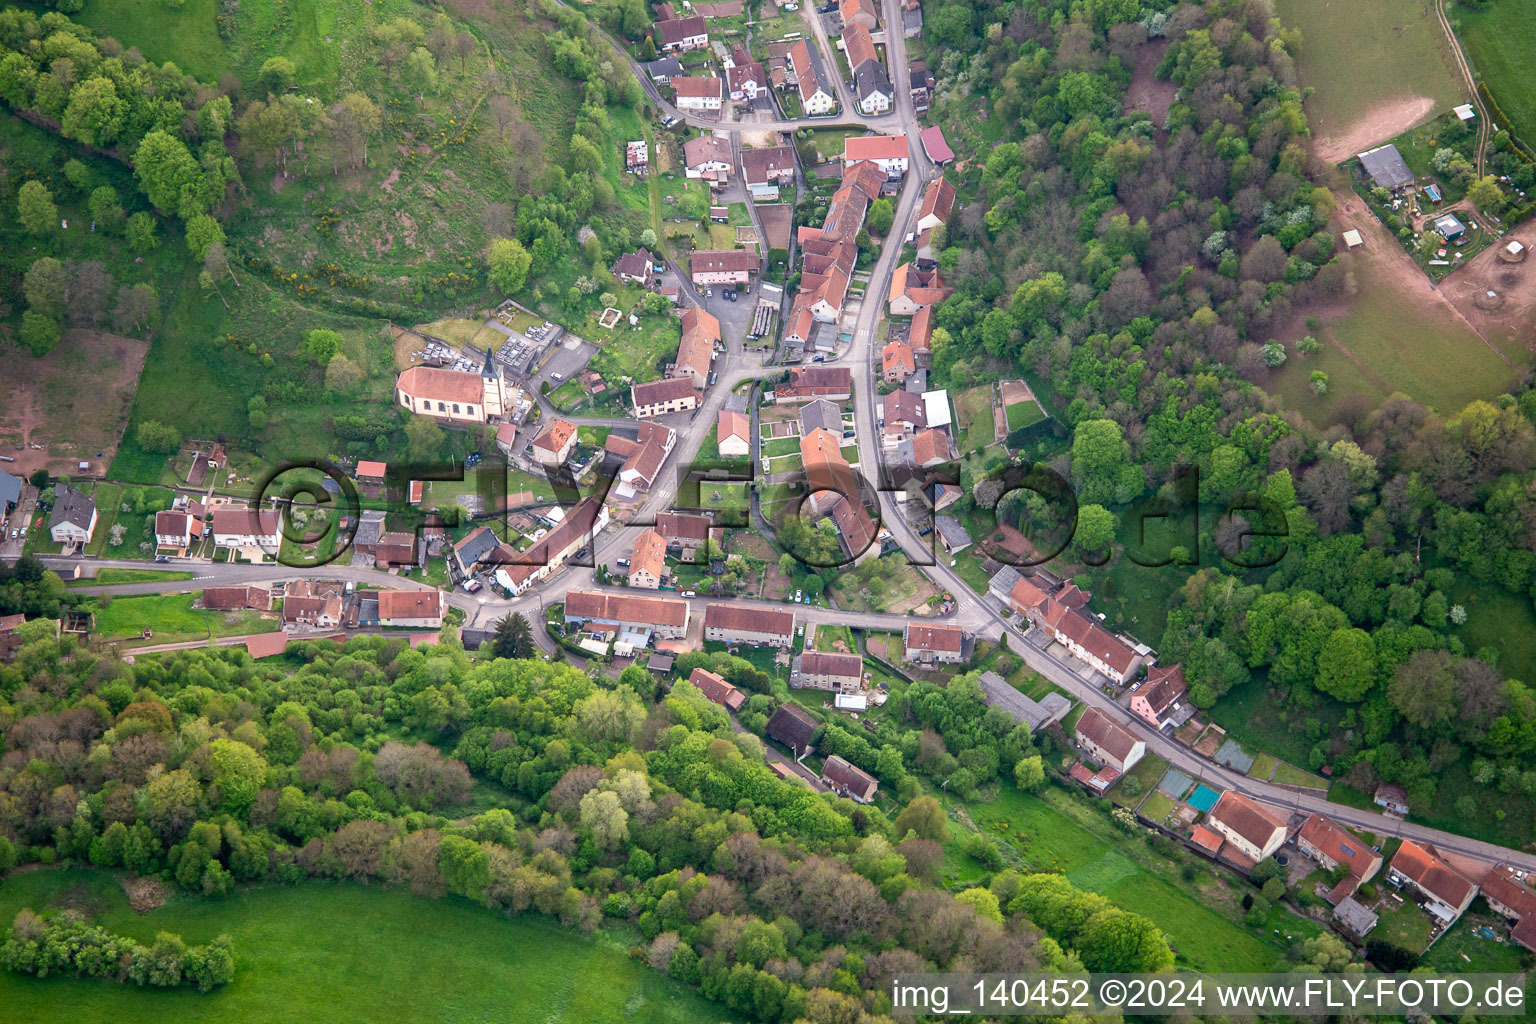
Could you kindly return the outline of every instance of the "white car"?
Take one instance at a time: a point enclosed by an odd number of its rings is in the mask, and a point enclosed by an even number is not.
[[[551,379],[557,381],[563,381],[563,375],[558,372],[553,372],[549,375]]]
[[[681,598],[694,598],[697,596],[695,591],[691,590],[681,592]]]
[[[795,603],[799,603],[801,601],[803,592],[802,590],[796,590],[794,598]]]

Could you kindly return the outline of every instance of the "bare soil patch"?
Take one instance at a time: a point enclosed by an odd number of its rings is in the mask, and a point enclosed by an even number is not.
[[[1154,125],[1159,128],[1166,126],[1168,114],[1178,90],[1177,85],[1170,81],[1161,81],[1155,78],[1154,71],[1166,53],[1170,43],[1166,38],[1142,44],[1137,54],[1136,64],[1123,106],[1123,113],[1142,112],[1149,114]]]
[[[788,249],[793,218],[793,207],[787,204],[769,204],[757,207],[757,211],[765,236],[764,241],[768,248]]]
[[[1527,246],[1536,241],[1536,232],[1528,229],[1506,236],[1476,255],[1467,264],[1442,282],[1440,288],[1450,302],[1478,333],[1489,339],[1501,336],[1513,342],[1514,351],[1505,350],[1505,355],[1529,358],[1536,353],[1536,268],[1529,262],[1511,263],[1500,260],[1498,255],[1511,238]]]
[[[1331,163],[1338,163],[1378,144],[1383,143],[1427,120],[1435,111],[1435,102],[1431,97],[1419,96],[1379,104],[1338,132],[1315,140],[1313,149],[1317,155]]]
[[[133,910],[140,914],[146,914],[164,904],[166,900],[165,887],[155,878],[124,877],[120,882]]]
[[[1034,400],[1034,396],[1028,384],[1021,379],[1000,381],[1001,399],[1003,406],[1009,406],[1027,401]]]
[[[40,359],[15,351],[5,356],[5,371],[0,374],[0,437],[14,438],[9,445],[22,444],[22,451],[6,450],[16,461],[5,465],[8,471],[23,476],[41,468],[78,475],[102,475],[112,460],[124,429],[149,347],[148,342],[92,330],[68,330],[52,353]],[[89,471],[80,471],[75,464],[83,460],[90,463]]]

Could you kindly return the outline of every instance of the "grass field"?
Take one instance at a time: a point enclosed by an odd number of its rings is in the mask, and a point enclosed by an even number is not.
[[[1284,26],[1301,30],[1302,43],[1297,65],[1303,84],[1317,90],[1305,103],[1314,137],[1340,136],[1352,123],[1379,106],[1421,97],[1430,98],[1437,110],[1465,101],[1464,88],[1457,77],[1447,46],[1428,0],[1373,0],[1369,3],[1339,3],[1332,0],[1277,0],[1275,8]],[[1381,45],[1361,46],[1361,40],[1381,40]]]
[[[989,384],[959,393],[956,397],[957,412],[964,425],[964,432],[959,442],[960,452],[962,456],[992,444],[995,439],[995,427],[992,414],[993,386]]]
[[[1006,407],[1007,425],[1010,432],[1032,425],[1044,419],[1046,415],[1037,401],[1030,400],[1023,402],[1015,403]]]
[[[191,594],[169,595],[149,595],[115,598],[105,605],[99,601],[94,604],[97,635],[107,639],[140,637],[145,629],[152,629],[154,643],[167,643],[269,631],[275,621],[274,617],[251,611],[224,613],[203,611],[192,607],[195,595]]]
[[[1475,652],[1488,647],[1497,652],[1499,664],[1508,672],[1519,676],[1518,666],[1536,665],[1536,608],[1531,600],[1522,595],[1514,594],[1495,584],[1480,584],[1459,573],[1450,596],[1454,603],[1463,605],[1469,614],[1465,625],[1453,628],[1469,650]]]
[[[1139,841],[1131,840],[1084,802],[1062,790],[1050,787],[1035,797],[1006,785],[992,804],[969,804],[966,808],[985,833],[1011,842],[1028,866],[1039,871],[1063,871],[1075,886],[1099,892],[1124,908],[1148,916],[1166,933],[1177,954],[1181,965],[1203,970],[1260,971],[1273,967],[1283,952],[1282,940],[1240,922],[1238,901],[1247,886],[1222,874],[1191,883],[1177,881],[1180,862],[1160,857]],[[1272,923],[1299,937],[1316,933],[1317,925],[1284,913]]]
[[[764,441],[760,445],[759,457],[769,459],[792,454],[798,454],[800,450],[799,437],[787,437]]]
[[[203,943],[225,931],[232,936],[237,967],[235,981],[211,994],[134,988],[93,981],[0,974],[0,1005],[9,1024],[62,1024],[81,1021],[144,1022],[218,1020],[255,1024],[310,1019],[336,1023],[475,1021],[606,1024],[715,1024],[726,1011],[628,958],[619,937],[579,935],[532,916],[511,919],[456,899],[436,901],[358,886],[313,882],[292,888],[260,887],[218,901],[175,896],[165,906],[141,917],[130,909],[115,876],[101,871],[44,871],[12,875],[0,889],[0,916],[7,925],[21,906],[41,910],[59,896],[94,907],[98,923],[148,944],[159,930],[177,932],[190,943]]]
[[[1454,926],[1436,942],[1423,958],[1423,965],[1444,973],[1487,972],[1492,973],[1519,972],[1523,959],[1522,951],[1511,942],[1498,943],[1475,933],[1474,929],[1488,925],[1498,933],[1503,933],[1507,927],[1505,920],[1490,913],[1482,900],[1477,900]]]
[[[1423,281],[1424,302],[1405,302],[1401,283],[1391,278],[1394,270],[1369,257],[1351,262],[1359,292],[1349,312],[1341,319],[1325,319],[1316,335],[1325,345],[1322,351],[1309,357],[1291,356],[1267,388],[1319,424],[1325,424],[1346,395],[1363,394],[1374,404],[1398,390],[1446,415],[1455,413],[1472,400],[1498,394],[1509,386],[1517,372],[1452,313],[1430,302],[1430,281]],[[1326,371],[1330,378],[1328,393],[1320,398],[1313,394],[1308,378],[1312,370]],[[1449,365],[1457,368],[1455,373],[1444,372]]]
[[[1431,928],[1430,917],[1410,900],[1404,900],[1402,905],[1380,914],[1377,927],[1372,934],[1372,938],[1386,940],[1416,953],[1423,950],[1428,941]]]
[[[217,27],[218,0],[186,0],[178,8],[155,0],[90,0],[73,18],[82,23],[108,31],[126,47],[136,47],[149,59],[155,61],[173,61],[184,71],[211,82],[228,69]]]
[[[95,576],[67,582],[66,586],[77,587],[144,582],[174,581],[192,579],[192,572],[140,569],[102,568]]]
[[[1528,143],[1536,136],[1536,79],[1531,78],[1530,57],[1536,50],[1536,23],[1529,4],[1511,0],[1499,0],[1480,9],[1458,4],[1454,14],[1454,26],[1474,71],[1487,86],[1498,106],[1512,122],[1514,133]]]

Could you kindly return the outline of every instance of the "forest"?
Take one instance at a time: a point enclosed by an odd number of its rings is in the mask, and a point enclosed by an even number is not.
[[[913,695],[911,713],[921,727],[864,740],[828,727],[819,746],[867,764],[906,798],[898,815],[813,793],[768,771],[757,735],[731,733],[726,713],[681,679],[660,690],[640,668],[597,682],[565,665],[470,655],[451,640],[421,651],[387,638],[296,644],[282,663],[255,663],[242,651],[195,651],[126,665],[29,626],[14,662],[0,670],[0,866],[88,864],[151,876],[213,900],[249,883],[326,878],[400,887],[431,897],[458,896],[508,914],[540,914],[585,931],[607,925],[633,928],[648,964],[751,1019],[832,1021],[878,1019],[888,1010],[886,984],[894,972],[931,969],[1155,970],[1174,963],[1168,944],[1154,924],[1055,878],[995,870],[987,882],[953,894],[933,885],[944,856],[946,812],[905,773],[909,758],[932,772],[967,765],[978,782],[991,781],[1000,761],[1039,759],[1024,732],[998,711],[982,715],[975,679]],[[30,909],[17,917],[1,956],[12,967],[36,969],[57,936],[91,930],[69,917],[38,918]],[[210,952],[182,949],[189,984],[221,984],[240,951],[226,942]],[[750,687],[763,674],[729,655],[695,655]],[[80,958],[78,973],[112,979],[117,957]],[[745,721],[757,728],[780,695],[755,693]],[[111,935],[91,939],[114,950]]]
[[[1516,390],[1452,410],[1432,410],[1399,394],[1379,405],[1347,395],[1332,422],[1314,425],[1261,389],[1269,369],[1317,350],[1301,324],[1308,306],[1348,298],[1354,285],[1327,225],[1334,201],[1311,157],[1293,57],[1304,40],[1279,24],[1267,0],[1152,5],[1099,0],[1088,3],[940,4],[927,28],[946,48],[937,117],[956,119],[986,99],[988,149],[957,178],[965,205],[946,233],[941,262],[957,292],[935,309],[934,364],[939,379],[957,388],[1021,368],[1060,410],[1060,432],[1025,449],[1076,487],[1080,534],[1059,564],[1097,591],[1133,575],[1136,565],[1117,569],[1150,502],[1193,510],[1178,481],[1195,468],[1205,535],[1164,548],[1181,573],[1158,578],[1158,633],[1141,637],[1187,671],[1193,701],[1222,719],[1227,694],[1262,689],[1258,704],[1274,708],[1265,737],[1364,794],[1382,780],[1404,783],[1427,821],[1519,846],[1536,836],[1536,710],[1520,664],[1500,664],[1497,648],[1467,645],[1459,628],[1486,611],[1469,603],[1468,589],[1509,593],[1529,610],[1536,595],[1536,400],[1528,369]],[[993,508],[1005,465],[995,456],[967,467],[969,512],[1046,534],[1039,501]],[[1154,73],[1179,87],[1163,127],[1122,105],[1137,54],[1150,45],[1167,46]],[[1284,516],[1285,541],[1252,535],[1266,527],[1254,514],[1220,514],[1233,501],[1263,501]]]

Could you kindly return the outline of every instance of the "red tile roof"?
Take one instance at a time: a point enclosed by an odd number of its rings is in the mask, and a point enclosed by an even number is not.
[[[1088,740],[1096,747],[1106,752],[1117,760],[1124,762],[1132,752],[1137,741],[1134,735],[1112,721],[1097,708],[1089,708],[1078,721],[1075,731],[1077,735]]]
[[[756,605],[742,605],[719,603],[710,603],[706,609],[705,620],[705,629],[723,629],[734,632],[746,632],[792,636],[795,628],[794,612]]]
[[[354,477],[360,478],[365,477],[382,479],[386,476],[387,468],[387,463],[379,461],[360,460],[357,464]]]
[[[1261,849],[1268,843],[1276,829],[1284,829],[1284,822],[1278,819],[1269,811],[1236,791],[1229,790],[1224,793],[1209,813],[1209,817],[1225,826],[1256,847]]]
[[[429,367],[418,366],[407,369],[398,377],[396,389],[415,398],[480,405],[484,402],[485,386],[480,374]]]
[[[719,415],[717,425],[717,440],[722,441],[728,438],[738,438],[749,441],[750,425],[748,417],[742,413],[722,410]]]
[[[800,656],[801,673],[806,674],[862,678],[863,668],[862,658],[856,654],[807,651]]]
[[[1343,827],[1323,815],[1314,813],[1308,817],[1298,832],[1298,838],[1302,839],[1334,861],[1347,867],[1353,876],[1364,878],[1369,876],[1379,869],[1381,858],[1370,846]]]
[[[836,788],[847,793],[850,797],[867,802],[872,799],[878,788],[878,783],[873,777],[838,755],[831,755],[824,760],[822,772],[823,779]]]
[[[568,617],[604,619],[627,623],[680,627],[686,623],[688,606],[685,602],[677,599],[612,593],[601,591],[584,591],[574,590],[566,593],[565,612]]]
[[[558,453],[577,430],[576,425],[566,420],[557,418],[535,437],[532,443],[534,447],[553,453]]]
[[[879,60],[870,32],[867,27],[857,21],[844,26],[842,38],[850,68],[856,69],[867,60]]]
[[[689,682],[700,690],[708,699],[733,711],[745,703],[746,695],[733,685],[717,674],[701,668],[695,668],[690,676]]]
[[[632,551],[629,573],[632,577],[641,572],[647,572],[654,578],[659,581],[666,572],[665,551],[665,541],[659,533],[651,528],[641,532],[636,538]]]
[[[958,653],[963,650],[964,632],[960,626],[942,625],[924,625],[910,623],[906,626],[904,642],[906,649]]]
[[[444,595],[440,590],[379,590],[379,620],[415,618],[440,618],[444,611]]]
[[[845,140],[844,163],[850,163],[861,160],[901,159],[909,156],[908,140],[905,134],[888,136],[882,135],[850,137]]]
[[[1195,828],[1190,838],[1197,845],[1215,854],[1220,848],[1224,840],[1222,836],[1202,825]]]
[[[945,141],[941,128],[937,126],[932,126],[922,131],[920,137],[924,148],[930,159],[937,163],[943,163],[954,159],[954,153]]]
[[[948,222],[955,198],[955,190],[949,182],[941,177],[930,182],[924,191],[918,219],[926,218],[931,215],[938,217],[940,221]]]
[[[1406,839],[1392,859],[1391,870],[1409,879],[1423,891],[1452,906],[1461,906],[1475,888],[1475,884],[1440,858],[1432,846],[1419,844]]]

